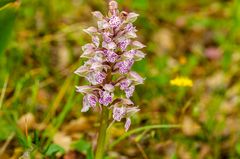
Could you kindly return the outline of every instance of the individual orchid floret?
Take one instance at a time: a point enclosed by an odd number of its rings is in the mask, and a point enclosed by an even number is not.
[[[139,111],[138,107],[133,107],[129,108],[125,107],[114,107],[113,110],[113,119],[116,121],[120,121],[123,119],[121,118],[126,118],[125,126],[125,130],[126,132],[129,128],[131,124],[131,121],[130,116],[134,114]]]
[[[130,116],[139,111],[138,107],[135,107],[133,102],[130,99],[134,93],[136,85],[143,84],[144,80],[138,73],[132,71],[132,67],[136,61],[142,60],[146,55],[140,50],[146,46],[137,40],[137,30],[133,23],[139,15],[132,12],[128,13],[124,11],[119,12],[117,1],[111,0],[109,4],[109,12],[105,17],[101,12],[97,11],[91,12],[97,21],[97,25],[89,27],[83,30],[92,38],[91,42],[81,47],[83,52],[80,58],[87,58],[86,62],[75,71],[76,74],[84,78],[89,82],[89,86],[80,86],[76,87],[78,92],[84,95],[83,102],[82,112],[86,112],[91,108],[101,108],[96,110],[102,111],[104,108],[111,112],[114,121],[121,121],[123,118],[126,119],[125,126],[125,130],[127,131],[131,124]]]
[[[129,98],[133,95],[135,88],[135,86],[133,85],[125,89],[125,93],[127,98]]]
[[[131,71],[130,73],[129,71],[128,78],[129,79],[132,81],[133,81],[134,85],[143,84],[144,80],[144,78],[143,78],[137,73],[133,71]]]
[[[130,84],[132,84],[132,81],[129,79],[125,79],[119,82],[121,83],[118,85],[120,85],[120,89],[125,91],[126,97],[129,98],[133,95],[135,88],[135,86]]]
[[[98,29],[101,30],[107,29],[111,26],[109,24],[106,20],[102,20],[97,22],[98,24]]]
[[[95,85],[103,83],[103,82],[106,77],[106,73],[102,72],[93,72],[89,73],[86,77],[86,78],[91,84]]]
[[[134,60],[132,59],[128,59],[117,63],[116,66],[119,70],[120,75],[121,74],[125,74],[129,72],[131,68],[134,63]]]
[[[141,110],[137,107],[130,107],[126,109],[126,117],[130,117],[131,116]]]
[[[93,27],[88,27],[90,28],[84,29],[82,30],[87,33],[91,36],[98,34],[98,32],[97,28]]]
[[[117,46],[113,41],[112,43],[112,41],[108,43],[104,41],[102,43],[102,47],[109,50],[115,50]]]
[[[126,98],[118,98],[114,100],[117,100],[117,102],[113,104],[112,108],[113,107],[122,107],[122,106],[126,107],[130,107],[134,106],[134,104],[130,99]]]
[[[81,111],[82,112],[87,112],[88,111],[90,107],[95,107],[98,101],[97,97],[95,95],[91,94],[86,94],[83,98],[83,107]]]
[[[127,89],[130,85],[131,84],[131,80],[127,79],[125,79],[121,81],[120,84],[120,89],[123,90]]]
[[[119,27],[121,24],[121,20],[118,16],[114,15],[113,16],[109,18],[109,21],[110,27],[115,28]]]
[[[109,15],[113,15],[113,16],[118,14],[119,12],[118,7],[118,3],[117,2],[113,0],[114,1],[110,1],[109,6]]]
[[[125,38],[129,38],[133,39],[137,37],[136,31],[137,32],[136,28],[134,27],[132,23],[130,23],[126,25],[123,32],[124,32],[124,36]]]
[[[104,90],[102,90],[99,92],[100,96],[99,103],[105,106],[107,106],[113,101],[114,93],[113,94],[114,90],[114,86],[110,84],[105,84],[103,87]]]
[[[88,74],[89,70],[89,68],[87,66],[83,65],[84,66],[79,67],[74,73],[80,76],[84,77]]]
[[[107,91],[101,91],[99,92],[100,96],[99,103],[105,106],[108,106],[113,100],[113,94]]]
[[[134,59],[135,61],[139,61],[143,59],[145,56],[145,55],[142,51],[136,50],[129,50],[131,51],[124,52],[123,57],[125,59]]]
[[[100,89],[96,87],[92,86],[77,86],[76,88],[77,90],[76,91],[83,94],[87,94],[92,92],[95,91],[99,91]]]
[[[138,16],[140,15],[133,12],[132,12],[130,13],[129,13],[127,17],[126,22],[130,22],[130,24],[136,21]]]
[[[93,36],[92,39],[93,44],[97,47],[99,47],[100,43],[100,40],[98,36]]]
[[[138,41],[134,41],[133,43],[132,41],[132,45],[133,49],[141,49],[145,47],[146,47],[146,46],[142,44],[142,43]]]
[[[119,39],[119,41],[118,45],[121,50],[121,51],[125,51],[130,43],[132,41],[129,39],[121,38],[123,39]]]
[[[87,44],[83,46],[82,47],[83,54],[81,56],[82,58],[86,57],[84,58],[90,58],[94,56],[95,52],[96,49],[94,44],[90,43],[91,44]]]
[[[94,11],[93,13],[92,11],[93,16],[97,18],[98,20],[102,20],[104,17],[102,13],[98,11]]]
[[[112,40],[112,38],[111,38],[113,34],[110,32],[103,32],[102,35],[103,41],[106,43],[110,43]]]
[[[111,84],[105,84],[103,87],[103,89],[109,92],[113,92],[114,90],[114,86]]]
[[[126,112],[126,109],[123,107],[114,107],[113,110],[113,119],[117,121],[121,121],[121,119],[125,116]]]
[[[106,57],[106,60],[111,63],[113,63],[119,58],[118,53],[117,55],[114,51],[108,50],[104,50],[103,52]]]

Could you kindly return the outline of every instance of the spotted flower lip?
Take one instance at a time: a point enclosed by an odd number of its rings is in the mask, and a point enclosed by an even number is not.
[[[96,85],[103,83],[103,82],[105,79],[107,75],[105,74],[107,73],[101,72],[93,72],[89,73],[86,77],[86,78],[91,84]]]
[[[132,41],[129,39],[124,39],[126,38],[122,39],[121,40],[118,44],[120,49],[122,50],[120,51],[125,51],[130,43]]]
[[[121,21],[120,17],[113,15],[111,18],[110,16],[109,23],[112,28],[116,28],[120,26],[121,25]]]
[[[121,121],[121,119],[125,116],[126,112],[126,109],[123,107],[114,107],[113,110],[113,119],[117,121]]]
[[[108,49],[107,53],[106,57],[107,55],[107,61],[113,63],[119,58],[118,54],[114,53],[116,52],[110,51]]]
[[[127,79],[125,79],[121,81],[120,84],[120,89],[123,90],[127,89],[130,85],[131,84],[131,80]]]
[[[128,59],[117,63],[115,67],[116,68],[120,69],[119,70],[120,75],[121,74],[125,74],[129,72],[134,62],[134,60],[132,59]]]
[[[113,42],[112,41],[112,40],[111,36],[114,35],[109,32],[103,32],[102,35],[103,41],[107,43]]]
[[[125,89],[125,93],[127,98],[129,98],[133,95],[135,88],[135,86],[133,85]]]
[[[108,106],[113,100],[114,93],[113,95],[113,93],[106,90],[98,92],[100,93],[99,103],[105,106]]]
[[[82,112],[86,112],[92,108],[105,106],[112,114],[112,120],[119,121],[125,120],[125,131],[127,131],[131,124],[131,116],[139,111],[140,109],[134,105],[131,99],[134,93],[136,85],[143,84],[144,80],[137,72],[132,71],[132,67],[134,63],[145,58],[145,54],[140,50],[147,46],[136,40],[137,36],[137,30],[133,23],[139,15],[133,12],[128,13],[124,11],[118,11],[118,2],[111,0],[109,4],[109,11],[106,16],[98,11],[91,12],[97,22],[96,26],[92,26],[84,29],[83,31],[91,37],[91,42],[82,46],[82,53],[81,58],[87,59],[82,66],[79,67],[74,73],[86,79],[89,83],[89,85],[83,86],[76,86],[77,92],[78,92],[84,95],[83,100],[83,106],[81,110]]]
[[[113,119],[116,121],[120,121],[124,118],[126,118],[125,126],[125,130],[126,132],[129,128],[131,124],[131,121],[130,116],[134,114],[140,110],[140,109],[137,108],[139,107],[134,107],[130,108],[126,107],[114,107],[113,110]]]
[[[131,119],[129,118],[127,118],[125,124],[124,128],[125,126],[125,131],[129,131],[128,130],[131,124]]]
[[[87,112],[88,111],[90,107],[95,107],[97,103],[98,100],[96,96],[92,94],[86,94],[83,98],[83,107],[81,111],[82,112]]]

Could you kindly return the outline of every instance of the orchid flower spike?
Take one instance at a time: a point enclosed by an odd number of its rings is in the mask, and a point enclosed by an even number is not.
[[[87,44],[82,47],[83,54],[80,57],[88,59],[85,63],[75,71],[76,74],[85,78],[90,84],[86,86],[77,86],[77,92],[84,94],[82,112],[86,112],[91,108],[98,108],[107,107],[112,113],[113,120],[120,121],[125,118],[125,128],[126,132],[130,128],[131,121],[130,117],[140,110],[136,107],[130,99],[133,95],[136,85],[143,84],[144,80],[139,74],[131,70],[135,62],[141,60],[145,57],[145,54],[140,50],[146,46],[136,40],[137,36],[137,30],[133,23],[139,15],[132,12],[128,13],[124,11],[119,12],[117,2],[113,0],[109,4],[109,13],[105,16],[98,11],[92,13],[97,21],[97,27],[90,27],[83,30],[92,37],[92,42]],[[117,90],[122,90],[122,95],[120,96],[115,95]],[[117,86],[121,89],[116,89]]]

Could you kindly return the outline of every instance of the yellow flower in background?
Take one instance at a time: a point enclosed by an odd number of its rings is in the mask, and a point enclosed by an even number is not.
[[[192,80],[186,77],[176,77],[176,78],[170,81],[171,86],[172,85],[179,86],[188,87],[192,87],[193,85],[193,84]]]

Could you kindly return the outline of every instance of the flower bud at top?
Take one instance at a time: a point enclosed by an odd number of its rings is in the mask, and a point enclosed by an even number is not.
[[[109,10],[114,16],[116,12],[117,9],[118,11],[118,3],[115,1],[113,0],[109,2]]]

